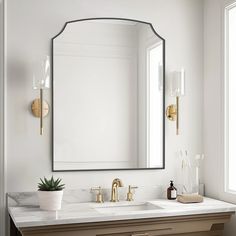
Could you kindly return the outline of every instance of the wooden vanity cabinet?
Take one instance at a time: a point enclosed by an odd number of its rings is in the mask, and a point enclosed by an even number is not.
[[[157,236],[161,235],[178,236],[182,235],[185,236],[219,236],[223,235],[224,223],[228,222],[233,212],[226,213],[221,213],[197,215],[187,216],[169,217],[155,218],[143,219],[127,220],[111,221],[92,223],[69,224],[34,227],[19,228],[19,232],[14,226],[13,222],[11,222],[11,236],[20,236],[18,235],[27,236]]]

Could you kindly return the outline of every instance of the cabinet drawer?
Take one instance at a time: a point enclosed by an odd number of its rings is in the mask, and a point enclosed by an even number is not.
[[[232,213],[220,213],[216,214],[207,214],[203,215],[157,218],[146,219],[128,220],[104,222],[61,225],[48,226],[24,228],[19,228],[23,236],[162,236],[160,235],[167,236],[178,236],[182,235],[187,236],[206,236],[210,235],[213,236],[220,235],[223,229],[224,223],[228,222]]]

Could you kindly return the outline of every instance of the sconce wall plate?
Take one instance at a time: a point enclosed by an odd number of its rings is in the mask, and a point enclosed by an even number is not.
[[[174,104],[169,105],[166,110],[166,117],[171,121],[176,121],[176,135],[179,135],[179,98],[177,95],[176,100],[176,105]]]
[[[168,106],[166,110],[166,117],[171,121],[176,121],[177,115],[177,109],[176,105],[172,104]]]
[[[40,118],[41,114],[41,103],[40,99],[36,99],[32,101],[31,107],[32,113],[35,117]],[[49,111],[49,107],[48,103],[44,100],[43,101],[43,112],[42,116],[44,117],[48,115]]]

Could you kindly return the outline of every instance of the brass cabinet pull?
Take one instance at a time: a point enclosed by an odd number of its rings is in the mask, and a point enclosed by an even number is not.
[[[147,233],[134,233],[136,234],[131,234],[131,236],[149,236],[149,234]]]
[[[132,236],[149,236],[149,233],[134,233],[132,234],[130,235]],[[167,231],[172,230],[174,229],[172,228],[163,228],[161,229],[157,229],[158,231],[162,231],[169,230]],[[155,230],[155,232],[156,232],[156,231]]]

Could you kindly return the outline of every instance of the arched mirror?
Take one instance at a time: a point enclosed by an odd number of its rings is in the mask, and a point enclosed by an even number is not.
[[[164,123],[165,73],[165,63],[164,59],[165,45],[164,39],[158,35],[150,23],[127,19],[107,18],[95,18],[67,22],[61,32],[52,39],[53,104],[53,171],[92,170],[150,169],[164,169],[164,136],[165,127]]]

